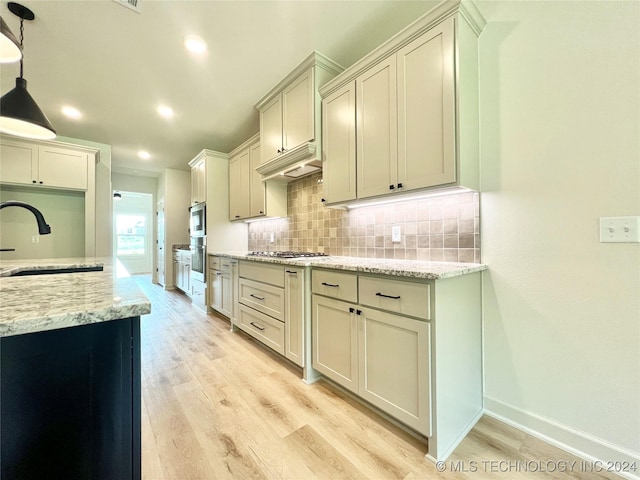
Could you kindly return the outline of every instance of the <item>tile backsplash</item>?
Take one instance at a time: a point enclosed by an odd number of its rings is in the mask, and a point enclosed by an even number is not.
[[[288,218],[259,221],[249,224],[249,237],[248,242],[250,250],[288,250],[321,252],[332,255],[378,258],[465,262],[480,262],[480,239],[479,194],[474,192],[445,195],[395,204],[365,207],[349,210],[327,208],[321,203],[322,193],[321,174],[315,174],[288,184]],[[401,229],[401,241],[397,243],[392,242],[392,229],[395,225]]]

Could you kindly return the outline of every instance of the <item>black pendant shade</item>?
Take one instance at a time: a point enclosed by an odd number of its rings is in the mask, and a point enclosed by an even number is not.
[[[20,59],[20,75],[16,80],[16,87],[0,98],[0,132],[21,137],[39,139],[53,139],[57,135],[52,125],[35,101],[27,91],[27,82],[23,77],[23,59],[21,55]],[[9,2],[8,6],[9,10],[21,19],[21,36],[19,46],[22,53],[23,29],[23,20],[32,20],[36,17],[31,10],[17,3]],[[4,35],[5,24],[3,20],[2,25]]]
[[[43,139],[55,139],[56,133],[52,125],[46,116],[38,106],[27,90],[27,81],[23,78],[16,78],[16,87],[5,95],[0,100],[0,131],[8,134],[30,138]]]
[[[22,57],[22,51],[19,42],[9,28],[5,21],[0,16],[0,63],[10,63],[19,61]]]

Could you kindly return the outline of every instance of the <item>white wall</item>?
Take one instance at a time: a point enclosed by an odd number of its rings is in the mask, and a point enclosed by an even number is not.
[[[640,2],[500,2],[478,1],[478,6],[489,22],[480,40],[482,219],[482,261],[490,266],[483,283],[484,311],[485,404],[487,410],[602,460],[640,458],[640,244],[602,244],[597,237],[599,216],[640,215]]]

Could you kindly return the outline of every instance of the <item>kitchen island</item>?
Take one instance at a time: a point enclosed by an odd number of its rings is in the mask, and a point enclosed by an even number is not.
[[[151,312],[151,305],[122,267],[110,259],[82,258],[70,259],[0,261],[0,477],[4,479],[57,478],[91,479],[140,478],[140,316]],[[61,269],[78,273],[54,273]],[[27,276],[11,276],[21,272],[32,274]],[[100,266],[103,271],[89,271]]]

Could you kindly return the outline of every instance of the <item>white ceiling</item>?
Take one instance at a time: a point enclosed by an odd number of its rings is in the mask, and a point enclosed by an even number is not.
[[[255,103],[315,49],[346,68],[438,3],[434,1],[260,1],[230,0],[177,1],[140,0],[141,13],[137,13],[110,0],[18,1],[33,11],[37,18],[24,26],[24,77],[28,82],[28,90],[53,124],[59,135],[110,144],[112,148],[112,169],[117,172],[153,176],[165,168],[188,169],[187,163],[203,148],[228,152],[260,130]],[[208,51],[201,59],[189,54],[182,45],[187,34],[197,34],[207,41]],[[5,64],[0,67],[0,85],[2,95],[13,88],[20,64]],[[1,1],[0,13],[15,34],[19,37],[19,21]],[[71,120],[61,114],[62,105],[72,105],[83,112],[82,120]],[[159,103],[171,106],[175,112],[173,120],[165,120],[155,112]],[[142,161],[136,154],[141,149],[151,152],[152,159]]]

